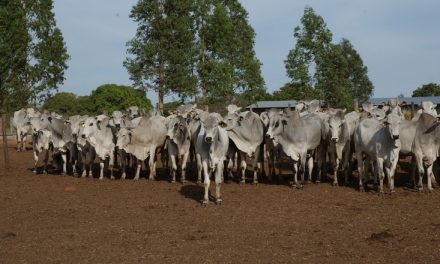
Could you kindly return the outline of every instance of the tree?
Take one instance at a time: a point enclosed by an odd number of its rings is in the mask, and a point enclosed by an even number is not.
[[[130,106],[137,106],[142,109],[147,110],[152,108],[150,100],[146,98],[145,91],[132,88],[133,87],[128,86],[112,84],[105,84],[100,86],[95,90],[93,90],[89,98],[91,103],[94,107],[94,112],[98,114],[104,112],[111,113],[116,110],[124,110]]]
[[[288,77],[291,78],[291,85],[286,85],[283,89],[278,92],[277,96],[281,96],[280,93],[287,92],[291,95],[296,95],[294,99],[323,99],[332,107],[351,108],[353,99],[363,102],[367,100],[371,95],[374,88],[367,75],[368,71],[364,65],[360,56],[347,39],[343,39],[339,44],[332,44],[332,33],[327,27],[322,17],[316,14],[312,8],[307,6],[301,19],[301,25],[294,28],[294,36],[296,43],[294,47],[289,53],[285,62]]]
[[[69,57],[66,50],[61,31],[57,28],[53,12],[53,0],[0,0],[0,112],[4,113],[29,104],[31,100],[35,102],[39,102],[49,95],[64,81],[64,72],[67,67],[66,62]],[[5,163],[7,167],[7,150],[5,146]],[[4,144],[6,147],[6,138],[4,134]],[[6,118],[3,114],[3,123]]]
[[[67,68],[66,62],[69,57],[66,50],[61,31],[56,27],[56,22],[52,11],[53,7],[53,0],[18,0],[4,1],[0,1],[2,28],[1,26],[2,35],[0,48],[2,55],[0,59],[2,62],[1,77],[1,90],[9,89],[9,93],[1,93],[3,102],[8,106],[10,110],[27,105],[31,100],[36,103],[41,102],[62,84],[64,80],[64,72]]]
[[[307,6],[304,11],[304,14],[301,20],[302,27],[298,26],[294,28],[294,37],[297,41],[295,46],[289,53],[285,62],[288,77],[292,79],[292,83],[296,84],[294,87],[300,88],[304,94],[312,94],[316,96],[316,99],[323,99],[323,95],[320,91],[316,89],[317,78],[316,73],[318,65],[317,64],[321,56],[323,55],[330,45],[332,40],[332,34],[329,29],[327,29],[326,24],[321,16],[317,15],[311,7]]]
[[[248,23],[248,13],[237,0],[224,1],[220,0],[186,0],[182,1],[160,0],[139,0],[132,10],[131,17],[138,25],[136,36],[127,43],[129,56],[124,63],[136,88],[153,89],[158,92],[158,100],[159,108],[163,110],[163,98],[165,94],[173,93],[184,99],[200,95],[212,102],[216,101],[235,100],[237,93],[243,93],[242,99],[246,101],[258,100],[265,93],[264,82],[260,71],[261,64],[256,57],[253,49],[255,33]]]
[[[237,99],[236,95],[241,93],[241,98],[249,102],[259,100],[265,94],[264,81],[261,75],[261,64],[257,58],[253,49],[255,35],[254,31],[248,22],[248,13],[238,1],[217,1],[201,0],[197,2],[200,7],[196,15],[196,19],[198,31],[198,43],[200,54],[197,66],[200,80],[202,97],[207,96],[209,101],[222,101],[227,100],[232,101]]]
[[[363,65],[363,60],[348,40],[343,38],[337,47],[341,49],[342,56],[343,56],[347,63],[345,70],[345,77],[349,82],[349,89],[351,93],[352,98],[357,100],[359,102],[363,102],[367,101],[372,94],[374,89],[374,87],[368,76],[368,71],[367,67]]]
[[[429,84],[425,84],[420,87],[419,87],[413,91],[412,96],[413,97],[433,96],[440,96],[440,85],[435,83],[427,83]]]
[[[48,110],[52,112],[53,111],[66,116],[74,115],[78,114],[80,105],[78,103],[78,98],[74,93],[66,92],[60,92],[49,98],[44,102],[43,107],[43,108]]]
[[[196,92],[196,81],[193,70],[196,53],[194,35],[192,28],[193,23],[191,18],[192,4],[192,0],[173,1],[161,0],[139,0],[137,4],[132,9],[130,17],[138,24],[136,35],[132,40],[127,43],[128,48],[128,52],[131,56],[125,60],[124,65],[126,67],[135,86],[144,89],[153,89],[158,92],[158,101],[159,109],[163,112],[163,99],[166,94],[173,92],[185,97],[194,95]]]

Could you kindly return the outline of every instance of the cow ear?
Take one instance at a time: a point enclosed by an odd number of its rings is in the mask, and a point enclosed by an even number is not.
[[[132,112],[131,108],[130,110],[129,108],[128,113],[131,114]]]
[[[65,119],[64,124],[71,124],[69,120],[66,120]]]
[[[223,128],[227,127],[227,124],[225,122],[221,121],[219,122],[219,126]]]
[[[51,122],[52,121],[52,117],[50,115],[48,118],[49,122]]]
[[[99,130],[101,130],[101,122],[99,119],[96,123]]]
[[[287,121],[284,119],[282,119],[282,123],[283,125],[287,125]]]

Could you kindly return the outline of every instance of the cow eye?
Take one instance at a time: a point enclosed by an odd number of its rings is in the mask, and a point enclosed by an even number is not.
[[[93,123],[90,123],[89,126],[93,126]]]
[[[276,129],[279,125],[279,121],[276,121],[275,123],[275,127]]]

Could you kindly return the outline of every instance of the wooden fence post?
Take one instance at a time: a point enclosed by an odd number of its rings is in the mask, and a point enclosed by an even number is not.
[[[4,165],[6,169],[9,169],[10,167],[10,162],[9,157],[7,140],[6,129],[6,122],[7,118],[6,117],[6,113],[2,113],[1,126],[2,135],[3,139],[3,147],[4,161]]]

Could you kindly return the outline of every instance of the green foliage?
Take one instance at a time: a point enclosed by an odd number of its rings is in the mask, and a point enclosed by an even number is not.
[[[413,97],[435,96],[440,96],[440,85],[435,83],[427,83],[429,84],[425,84],[420,87],[419,87],[413,91],[412,96]]]
[[[135,86],[142,89],[152,89],[158,92],[158,100],[161,111],[163,107],[163,97],[168,93],[175,93],[183,97],[195,95],[196,79],[193,72],[196,55],[195,38],[192,27],[193,25],[191,15],[193,9],[192,0],[172,1],[159,1],[139,0],[137,4],[132,9],[130,17],[138,24],[136,35],[132,40],[127,43],[129,56],[124,63]]]
[[[367,101],[372,94],[374,89],[372,82],[368,79],[368,71],[367,67],[363,65],[362,59],[350,42],[346,39],[342,39],[340,43],[337,46],[341,51],[344,58],[346,62],[345,73],[345,77],[349,82],[349,90],[353,99],[355,99],[359,102],[363,102]]]
[[[253,49],[255,33],[248,23],[248,14],[241,4],[236,0],[227,1],[215,0],[191,0],[175,1],[167,0],[159,1],[139,0],[131,12],[131,17],[138,25],[136,36],[127,43],[129,56],[124,63],[135,86],[146,89],[152,89],[158,92],[159,101],[159,107],[162,108],[164,95],[174,93],[184,100],[200,95],[204,101],[212,102],[236,99],[236,93],[244,93],[246,100],[252,100],[265,92],[264,81],[261,75],[261,64],[256,57]]]
[[[265,94],[264,81],[261,75],[261,64],[257,58],[253,49],[255,35],[254,31],[248,22],[248,13],[238,1],[196,1],[200,7],[196,14],[198,42],[198,46],[200,50],[200,55],[197,66],[202,97],[206,95],[209,102],[217,102],[227,100],[232,101],[238,98],[246,99],[250,103]]]
[[[75,115],[89,115],[100,114],[105,112],[110,114],[115,110],[119,110],[123,111],[130,106],[137,106],[145,111],[147,111],[152,108],[150,100],[146,98],[144,91],[135,89],[129,86],[110,84],[105,84],[100,86],[92,92],[90,96],[78,96],[73,93],[67,92],[60,92],[49,98],[43,103],[43,109],[56,112],[60,114],[68,116]]]
[[[294,36],[296,43],[294,47],[289,53],[285,62],[286,69],[288,77],[292,79],[291,83],[284,86],[281,90],[274,93],[274,97],[281,98],[298,99],[324,99],[331,107],[352,108],[352,100],[356,99],[361,102],[366,101],[371,95],[373,91],[373,86],[367,75],[367,68],[364,66],[361,58],[348,40],[344,39],[337,45],[332,43],[332,34],[321,16],[317,15],[311,7],[306,7],[301,21],[301,25],[294,28]]]
[[[314,89],[310,89],[298,83],[287,83],[277,91],[274,91],[272,96],[272,100],[310,100],[314,98],[320,98],[319,91]]]
[[[110,113],[116,110],[124,110],[130,106],[137,106],[142,109],[147,110],[152,108],[150,100],[146,98],[144,91],[135,89],[129,86],[120,85],[112,84],[105,84],[100,86],[95,90],[93,90],[89,98],[90,102],[94,107],[94,113],[101,113],[105,112]]]
[[[40,102],[50,95],[64,80],[64,72],[67,68],[66,62],[69,58],[61,32],[57,27],[53,12],[53,0],[12,0],[8,1],[2,0],[0,4],[0,89],[1,102],[13,108],[23,107],[32,101]]]
[[[78,114],[78,110],[79,106],[77,97],[74,93],[66,92],[60,92],[49,98],[45,101],[43,105],[43,109],[46,109],[52,112],[53,111],[63,115],[67,115],[69,116]]]

